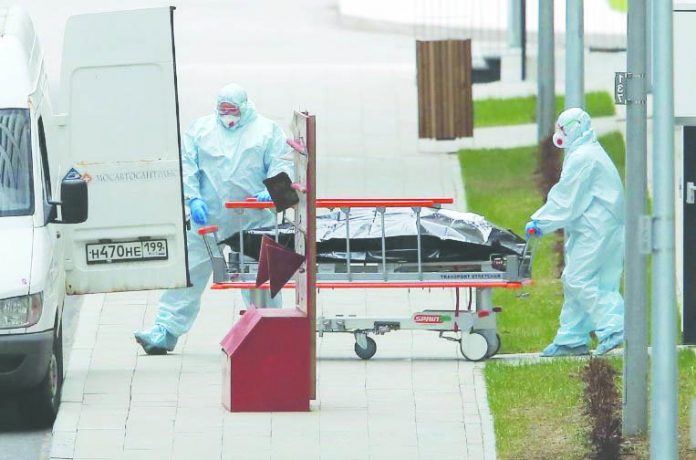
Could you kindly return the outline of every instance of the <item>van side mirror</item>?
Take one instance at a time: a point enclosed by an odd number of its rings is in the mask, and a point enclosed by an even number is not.
[[[72,224],[78,224],[86,221],[88,217],[88,197],[87,182],[78,175],[68,174],[63,180],[61,184],[61,202],[55,203],[61,206],[61,220],[56,220],[55,223]]]

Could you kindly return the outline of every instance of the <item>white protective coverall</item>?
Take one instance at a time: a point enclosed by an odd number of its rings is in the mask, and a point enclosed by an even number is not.
[[[560,317],[560,326],[554,341],[544,352],[545,356],[586,353],[592,330],[601,342],[595,354],[601,354],[621,344],[623,337],[624,301],[619,291],[623,267],[624,245],[624,198],[622,182],[615,166],[598,141],[591,125],[590,116],[581,109],[573,108],[562,113],[557,121],[554,143],[566,149],[560,180],[549,192],[546,204],[531,216],[542,235],[564,228],[567,238],[565,245],[565,268],[562,275],[564,299]]]
[[[284,171],[293,178],[293,165],[286,155],[291,149],[286,142],[287,137],[276,123],[258,114],[242,88],[232,83],[222,89],[217,98],[218,107],[223,101],[239,107],[240,117],[232,128],[222,121],[225,117],[216,112],[196,120],[184,136],[182,157],[184,193],[186,202],[197,199],[203,200],[208,209],[208,225],[219,225],[219,239],[223,240],[242,230],[272,225],[276,221],[275,213],[268,210],[245,210],[243,216],[223,207],[225,201],[243,201],[266,190],[262,181]],[[187,234],[188,259],[191,287],[169,290],[163,293],[154,326],[148,330],[135,333],[136,339],[148,353],[161,354],[174,349],[176,339],[190,329],[200,309],[200,299],[212,273],[212,266],[202,238],[197,232],[197,226],[193,224]],[[268,307],[282,306],[281,296],[276,296]],[[243,291],[242,295],[248,306],[249,291]]]

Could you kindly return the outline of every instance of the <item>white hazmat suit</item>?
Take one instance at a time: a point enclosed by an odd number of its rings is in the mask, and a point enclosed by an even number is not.
[[[619,291],[623,267],[624,245],[624,197],[622,183],[617,169],[598,141],[591,127],[590,116],[581,109],[573,108],[563,112],[557,121],[554,143],[566,150],[560,179],[549,192],[546,204],[532,215],[528,228],[536,228],[542,235],[563,228],[567,237],[565,245],[565,268],[563,272],[564,301],[560,317],[560,326],[553,343],[544,350],[543,356],[587,354],[591,332],[594,331],[600,343],[594,354],[602,354],[623,343],[624,301]]]
[[[286,143],[286,136],[276,123],[258,114],[242,88],[231,83],[221,90],[217,99],[218,111],[195,121],[184,136],[182,158],[184,195],[187,205],[202,200],[205,205],[196,210],[197,217],[207,214],[207,223],[218,225],[220,241],[242,230],[271,225],[275,222],[275,213],[268,210],[245,210],[243,216],[223,207],[225,201],[243,201],[248,197],[267,193],[262,181],[283,171],[292,177],[292,163],[285,155],[291,150]],[[149,354],[162,354],[173,350],[178,337],[190,329],[200,309],[200,299],[213,270],[202,237],[198,235],[196,225],[187,234],[188,261],[191,287],[168,290],[161,296],[159,309],[154,326],[150,330],[135,333],[136,339]],[[221,104],[234,106],[238,116],[228,115],[220,110]],[[283,305],[278,295],[270,306]],[[248,304],[249,292],[244,290],[242,294]]]

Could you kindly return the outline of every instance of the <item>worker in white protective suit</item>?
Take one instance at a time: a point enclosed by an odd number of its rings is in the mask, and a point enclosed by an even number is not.
[[[211,275],[212,267],[203,239],[197,232],[199,225],[219,225],[218,237],[223,240],[242,230],[271,225],[275,222],[275,213],[268,210],[245,210],[242,215],[224,208],[224,201],[243,201],[252,195],[260,201],[271,201],[270,196],[262,181],[283,171],[292,177],[293,164],[286,155],[289,151],[284,133],[277,124],[257,113],[253,104],[242,88],[230,83],[218,93],[216,112],[196,120],[184,136],[182,158],[184,195],[194,224],[187,234],[188,261],[191,287],[169,290],[163,293],[154,326],[147,330],[135,333],[135,338],[148,354],[163,354],[174,349],[178,338],[190,329],[199,311],[201,297]],[[282,303],[280,295],[271,300],[268,307],[281,307]],[[245,304],[249,305],[250,291],[241,291]]]
[[[590,333],[594,331],[600,342],[594,355],[602,355],[623,343],[624,302],[619,290],[623,266],[624,246],[624,200],[622,183],[617,169],[598,141],[592,128],[590,116],[580,108],[572,108],[563,112],[558,119],[553,141],[557,147],[566,149],[560,180],[549,192],[546,204],[533,214],[526,228],[526,234],[540,236],[562,228],[566,231],[565,256],[565,268],[563,272],[564,301],[560,316],[560,326],[554,341],[542,352],[543,357],[589,354]]]

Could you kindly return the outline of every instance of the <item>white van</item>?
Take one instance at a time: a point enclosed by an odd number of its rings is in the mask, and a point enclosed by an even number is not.
[[[29,419],[43,425],[52,423],[58,410],[63,377],[62,312],[65,294],[74,294],[183,287],[189,284],[185,246],[185,222],[181,180],[180,143],[173,32],[173,8],[163,8],[74,16],[66,24],[59,98],[56,111],[52,108],[40,49],[30,18],[19,8],[0,9],[0,213],[0,392],[21,394]]]

